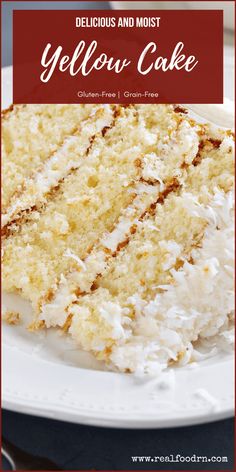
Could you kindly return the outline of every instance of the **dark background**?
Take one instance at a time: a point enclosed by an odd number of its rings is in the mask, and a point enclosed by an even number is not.
[[[17,446],[30,453],[46,457],[52,460],[61,468],[65,470],[196,470],[233,470],[233,435],[234,423],[232,419],[197,426],[155,430],[129,430],[89,427],[15,413],[4,410],[3,415],[3,433],[5,437]],[[228,463],[164,463],[160,464],[150,463],[142,464],[132,463],[131,456],[164,456],[179,454],[190,457],[194,454],[204,456],[228,456]]]

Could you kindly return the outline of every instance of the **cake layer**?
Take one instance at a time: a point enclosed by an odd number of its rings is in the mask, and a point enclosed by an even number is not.
[[[184,122],[181,114],[173,112],[173,106],[142,107],[138,109],[132,106],[128,108],[119,107],[112,127],[98,133],[89,149],[86,157],[78,169],[67,175],[55,191],[47,196],[46,201],[40,209],[34,209],[11,226],[11,233],[7,234],[3,244],[3,281],[4,289],[8,291],[18,290],[35,304],[43,297],[51,298],[63,274],[67,274],[74,269],[82,270],[83,261],[99,238],[112,230],[124,208],[130,205],[136,195],[135,184],[142,177],[143,168],[147,167],[148,158],[153,161],[154,152],[157,159],[168,159],[168,154],[176,140],[192,132],[194,138],[187,145],[187,150],[194,156],[198,147],[198,135],[188,123]],[[175,173],[175,161],[169,171],[151,178],[160,186],[158,178],[164,180]],[[181,153],[178,159],[182,161],[183,157]]]
[[[96,105],[17,105],[2,113],[2,182],[3,186],[2,205],[2,210],[5,212],[11,200],[12,196],[22,191],[22,187],[26,178],[31,176],[43,162],[49,158],[58,148],[63,142],[65,138],[81,128],[81,121],[87,118]]]

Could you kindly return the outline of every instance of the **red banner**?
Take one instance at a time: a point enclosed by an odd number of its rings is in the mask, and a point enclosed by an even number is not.
[[[92,10],[68,11],[23,11],[15,10],[13,16],[13,95],[14,103],[174,103],[223,103],[223,11],[202,10],[194,11],[181,10],[97,11]]]

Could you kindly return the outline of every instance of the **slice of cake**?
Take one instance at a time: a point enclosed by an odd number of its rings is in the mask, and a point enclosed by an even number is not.
[[[53,153],[42,152],[36,171],[22,170],[20,187],[14,182],[16,190],[8,192],[3,218],[3,287],[8,292],[16,291],[32,302],[35,315],[30,328],[57,326],[70,333],[80,347],[90,351],[113,367],[122,371],[158,371],[173,361],[193,360],[194,342],[200,337],[210,337],[225,331],[231,323],[233,308],[233,185],[234,168],[233,153],[234,142],[232,132],[196,123],[182,107],[171,105],[90,106],[68,105],[63,112],[69,114],[69,107],[73,108],[73,129],[63,128],[64,138],[57,141],[50,136]],[[60,126],[60,105],[48,106],[43,110],[52,129]],[[37,145],[26,131],[19,138],[18,148],[34,149],[36,154]],[[32,118],[39,109],[29,105],[17,110],[19,122],[24,121],[27,111]],[[14,141],[11,149],[7,148],[8,138],[2,137],[7,159],[14,161]],[[23,160],[30,161],[26,153]]]

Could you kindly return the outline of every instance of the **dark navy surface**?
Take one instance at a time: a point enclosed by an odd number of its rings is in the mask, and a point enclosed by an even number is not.
[[[2,469],[5,470],[11,470],[10,468],[10,464],[3,456],[2,461]]]
[[[113,429],[84,426],[53,420],[30,416],[3,410],[3,436],[17,446],[29,453],[46,457],[53,461],[61,468],[65,470],[165,470],[233,470],[233,438],[234,420],[230,419],[198,426],[155,430],[131,430]],[[166,463],[158,464],[154,463],[138,464],[132,463],[131,456],[166,456],[171,454],[180,454],[184,456],[191,456],[195,454],[201,456],[228,456],[228,463],[182,463]]]

